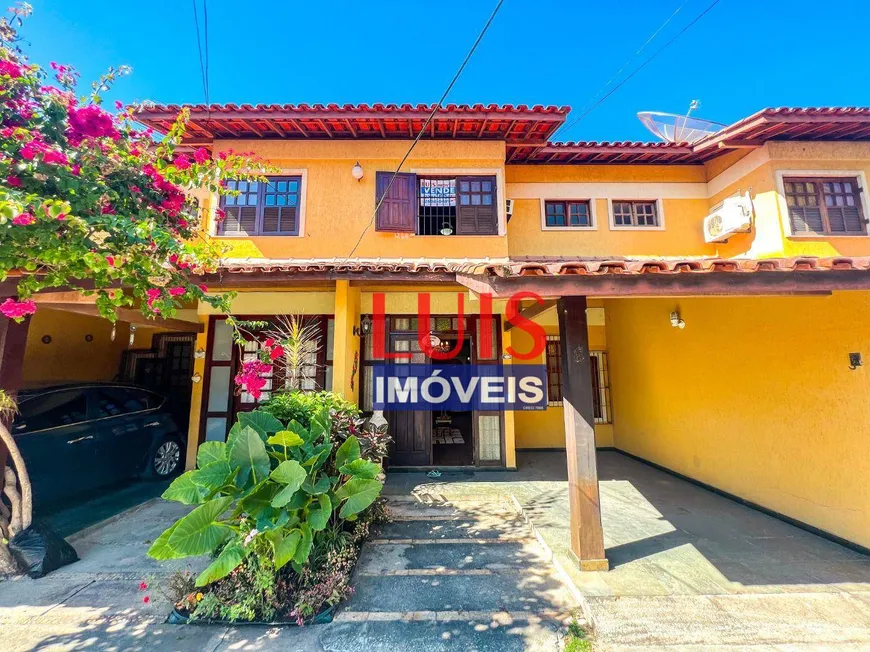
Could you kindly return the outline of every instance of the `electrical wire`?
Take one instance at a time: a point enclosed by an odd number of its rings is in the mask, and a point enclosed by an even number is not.
[[[577,118],[566,126],[563,131],[566,132],[575,126],[632,78],[699,21],[718,4],[721,0],[715,0],[710,5],[689,23],[671,39],[649,57],[640,65],[636,68],[625,78]]]
[[[608,81],[587,100],[578,112],[580,115],[593,102],[597,99],[599,95],[607,89],[619,76],[625,69],[656,37],[677,15],[690,0],[684,0],[676,9],[649,37],[625,62]],[[550,139],[555,139],[556,134],[563,129],[559,129]],[[571,123],[572,124],[563,128],[566,130],[575,123]]]
[[[209,103],[208,79],[207,72],[207,54],[208,50],[207,31],[207,9],[205,4],[205,0],[203,0],[203,9],[205,13],[205,42],[206,54],[204,59],[203,53],[202,40],[200,30],[197,6],[196,0],[192,0],[197,45],[201,75],[201,81],[203,88],[205,98],[205,102],[208,107]]]
[[[379,209],[383,201],[388,195],[391,187],[402,167],[424,134],[437,112],[441,107],[455,84],[458,80],[475,51],[494,20],[505,0],[498,0],[495,7],[454,76],[427,118],[416,137],[391,176],[389,182],[377,203],[369,222],[360,235],[355,245],[342,262],[346,262],[355,252],[361,243],[365,235],[374,223]]]

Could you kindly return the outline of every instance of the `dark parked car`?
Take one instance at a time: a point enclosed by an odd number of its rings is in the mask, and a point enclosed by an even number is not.
[[[53,504],[142,473],[154,478],[168,478],[181,469],[184,457],[183,438],[167,410],[165,397],[140,387],[118,384],[81,383],[21,392],[18,397],[19,413],[13,423],[13,435],[25,461],[31,479],[35,504],[42,506]]]

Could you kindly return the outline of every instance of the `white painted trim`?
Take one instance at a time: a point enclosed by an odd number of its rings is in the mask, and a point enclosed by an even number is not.
[[[615,198],[607,198],[609,223],[610,230],[619,231],[642,231],[646,232],[655,231],[661,231],[665,230],[665,216],[662,199],[650,197],[638,197],[640,198],[619,196]],[[640,201],[655,202],[659,224],[653,227],[649,226],[629,226],[615,225],[614,221],[613,204],[614,201]]]
[[[220,206],[220,195],[213,193],[210,214],[210,224],[209,233],[213,238],[234,240],[252,238],[282,238],[305,237],[307,185],[308,172],[307,168],[281,168],[279,172],[266,176],[300,176],[298,215],[299,226],[297,235],[217,235],[217,221],[215,217],[215,212]]]
[[[753,151],[724,170],[719,174],[708,181],[707,186],[707,197],[711,198],[724,191],[730,186],[740,181],[753,171],[771,160],[770,153],[767,146],[761,148]]]
[[[869,234],[796,234],[792,232],[784,186],[784,177],[806,177],[813,178],[836,177],[855,177],[861,190],[860,194],[863,216],[866,220],[870,215],[870,199],[868,195],[870,191],[867,184],[866,176],[863,170],[804,170],[780,169],[775,172],[776,183],[777,201],[783,232],[788,238],[810,239],[845,238],[867,238]]]
[[[598,222],[596,208],[597,199],[580,197],[564,198],[558,198],[548,197],[540,199],[540,210],[541,230],[545,232],[556,231],[598,231]],[[546,214],[545,205],[547,201],[588,202],[590,206],[591,226],[546,226]]]
[[[645,199],[651,197],[662,199],[708,199],[707,184],[703,182],[606,182],[599,183],[577,182],[520,182],[507,184],[511,199],[538,199],[542,197],[553,200],[578,199],[576,198],[602,199],[615,196],[620,199]]]
[[[410,172],[419,176],[431,175],[436,176],[458,176],[491,175],[496,176],[497,192],[496,198],[498,225],[497,236],[505,236],[507,223],[505,201],[508,197],[506,190],[504,168],[410,168]],[[458,237],[496,237],[492,235],[464,235]],[[510,198],[514,198],[511,194]]]

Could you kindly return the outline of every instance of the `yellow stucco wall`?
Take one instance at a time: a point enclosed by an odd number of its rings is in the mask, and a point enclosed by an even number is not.
[[[565,448],[564,414],[562,406],[548,406],[545,411],[519,411],[514,413],[516,447],[520,449],[553,448]],[[602,300],[590,300],[588,306],[597,312],[587,315],[589,321],[588,334],[590,350],[606,351],[607,347]],[[613,447],[612,424],[595,424],[596,447]],[[541,324],[548,335],[558,335],[557,315],[554,308],[534,319],[537,323]],[[514,349],[520,351],[529,351],[532,346],[532,338],[527,332],[520,329],[512,329]],[[524,362],[531,364],[546,364],[546,354],[542,353],[538,358]]]
[[[790,237],[783,201],[777,186],[777,173],[839,171],[850,177],[857,173],[870,174],[870,142],[781,142],[773,141],[760,148],[728,153],[701,166],[507,166],[506,171],[508,197],[514,199],[514,214],[508,226],[508,248],[511,255],[537,256],[546,255],[623,257],[692,256],[716,257],[863,256],[870,255],[870,238],[863,236]],[[736,192],[751,193],[755,213],[752,233],[734,235],[727,243],[704,243],[702,222],[712,206]],[[617,230],[610,227],[608,199],[661,199],[664,230]],[[542,199],[584,199],[593,201],[595,217],[595,229],[550,230],[542,228]]]
[[[216,152],[229,148],[239,151],[251,151],[278,167],[284,174],[303,174],[304,237],[220,238],[232,246],[230,257],[262,257],[275,258],[298,257],[349,257],[361,235],[365,233],[354,253],[355,257],[499,257],[507,254],[506,236],[421,236],[377,232],[372,222],[375,205],[375,180],[377,171],[394,172],[412,141],[249,141],[227,140],[214,143]],[[505,198],[504,181],[505,146],[503,142],[483,141],[422,141],[415,148],[402,170],[406,172],[493,174],[498,177],[498,198]],[[358,182],[351,177],[351,169],[358,160],[364,170],[364,178]]]
[[[23,387],[67,382],[109,381],[114,379],[118,371],[122,354],[129,346],[129,326],[125,323],[118,323],[115,342],[111,341],[112,324],[106,319],[41,307],[31,319],[23,364]],[[151,346],[152,335],[160,330],[140,326],[136,333],[133,348],[146,349]],[[47,335],[51,337],[50,344],[44,344],[41,339]],[[89,343],[84,338],[89,334],[94,337]]]
[[[647,299],[615,299],[605,301],[616,447],[864,546],[870,545],[870,456],[866,453],[870,434],[870,367],[849,370],[848,352],[870,353],[870,333],[863,317],[870,313],[870,292],[854,292],[822,297]],[[683,331],[670,326],[668,314],[677,307],[687,325]]]

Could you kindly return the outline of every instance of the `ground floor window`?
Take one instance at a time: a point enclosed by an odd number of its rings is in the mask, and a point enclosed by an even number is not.
[[[263,326],[250,333],[246,343],[240,348],[233,340],[233,330],[223,317],[214,317],[210,325],[203,402],[205,407],[200,431],[202,439],[223,441],[238,412],[253,410],[262,402],[270,399],[273,392],[289,386],[289,382],[280,364],[275,364],[273,374],[268,378],[259,400],[244,391],[237,393],[233,379],[243,362],[255,359],[264,339],[270,336],[274,330],[279,330],[282,316],[251,317],[243,316],[239,319],[266,322]],[[332,384],[334,333],[334,321],[332,315],[316,315],[303,318],[305,324],[320,335],[315,349],[307,353],[299,371],[301,378],[300,384],[303,391],[331,390]]]
[[[612,423],[612,414],[610,400],[609,373],[606,351],[590,351],[591,378],[593,393],[593,403],[595,423]],[[559,336],[547,336],[546,359],[548,386],[548,406],[562,406],[562,374],[560,340]]]

